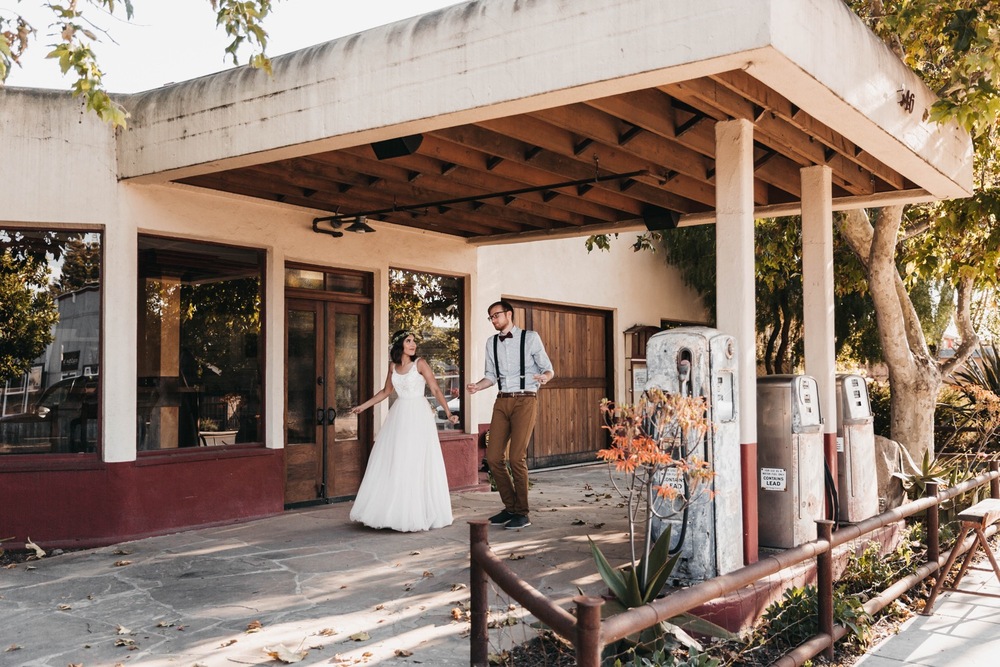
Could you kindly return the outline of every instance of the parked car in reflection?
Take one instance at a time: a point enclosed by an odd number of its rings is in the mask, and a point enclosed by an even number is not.
[[[98,378],[91,376],[78,376],[58,381],[45,389],[25,412],[0,418],[0,453],[78,453],[95,451],[97,435],[98,395]]]
[[[461,416],[461,401],[460,397],[455,397],[448,400],[447,403],[448,408],[453,415]],[[438,404],[434,400],[435,408],[436,423],[440,425],[443,424],[447,424],[446,412],[443,407]]]

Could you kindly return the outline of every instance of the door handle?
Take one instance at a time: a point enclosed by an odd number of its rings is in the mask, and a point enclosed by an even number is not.
[[[327,423],[332,425],[336,419],[336,409],[331,407],[327,409]]]
[[[323,408],[318,408],[317,411],[316,421],[317,425],[324,425],[324,412]]]

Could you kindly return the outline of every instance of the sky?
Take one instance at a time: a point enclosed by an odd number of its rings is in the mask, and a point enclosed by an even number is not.
[[[233,67],[231,61],[224,58],[224,50],[229,41],[222,29],[215,26],[215,15],[208,0],[133,0],[134,14],[131,24],[120,18],[109,17],[90,7],[85,7],[85,15],[107,32],[93,48],[103,73],[106,90],[118,93],[138,92],[216,72]],[[461,0],[275,0],[265,25],[268,35],[268,53],[271,57],[455,4]],[[67,89],[72,85],[71,75],[62,76],[57,62],[45,58],[55,40],[49,34],[52,15],[39,8],[42,0],[0,0],[0,11],[9,16],[13,11],[24,15],[38,32],[22,61],[23,67],[13,66],[6,82],[8,86]],[[240,62],[245,64],[250,52],[240,53]],[[122,8],[115,12],[124,17],[123,2]]]

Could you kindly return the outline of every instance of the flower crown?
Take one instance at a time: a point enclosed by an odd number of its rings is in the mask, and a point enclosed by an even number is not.
[[[398,332],[391,340],[391,345],[395,345],[400,342],[404,340],[408,336],[412,335],[412,332],[407,330]]]

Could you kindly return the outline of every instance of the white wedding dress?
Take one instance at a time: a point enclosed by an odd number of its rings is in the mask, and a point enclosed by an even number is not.
[[[359,491],[349,517],[373,528],[388,528],[403,532],[423,531],[450,525],[453,521],[448,484],[436,426],[431,408],[424,394],[426,382],[413,363],[405,374],[398,373],[393,365],[392,382],[397,396],[376,438]]]

